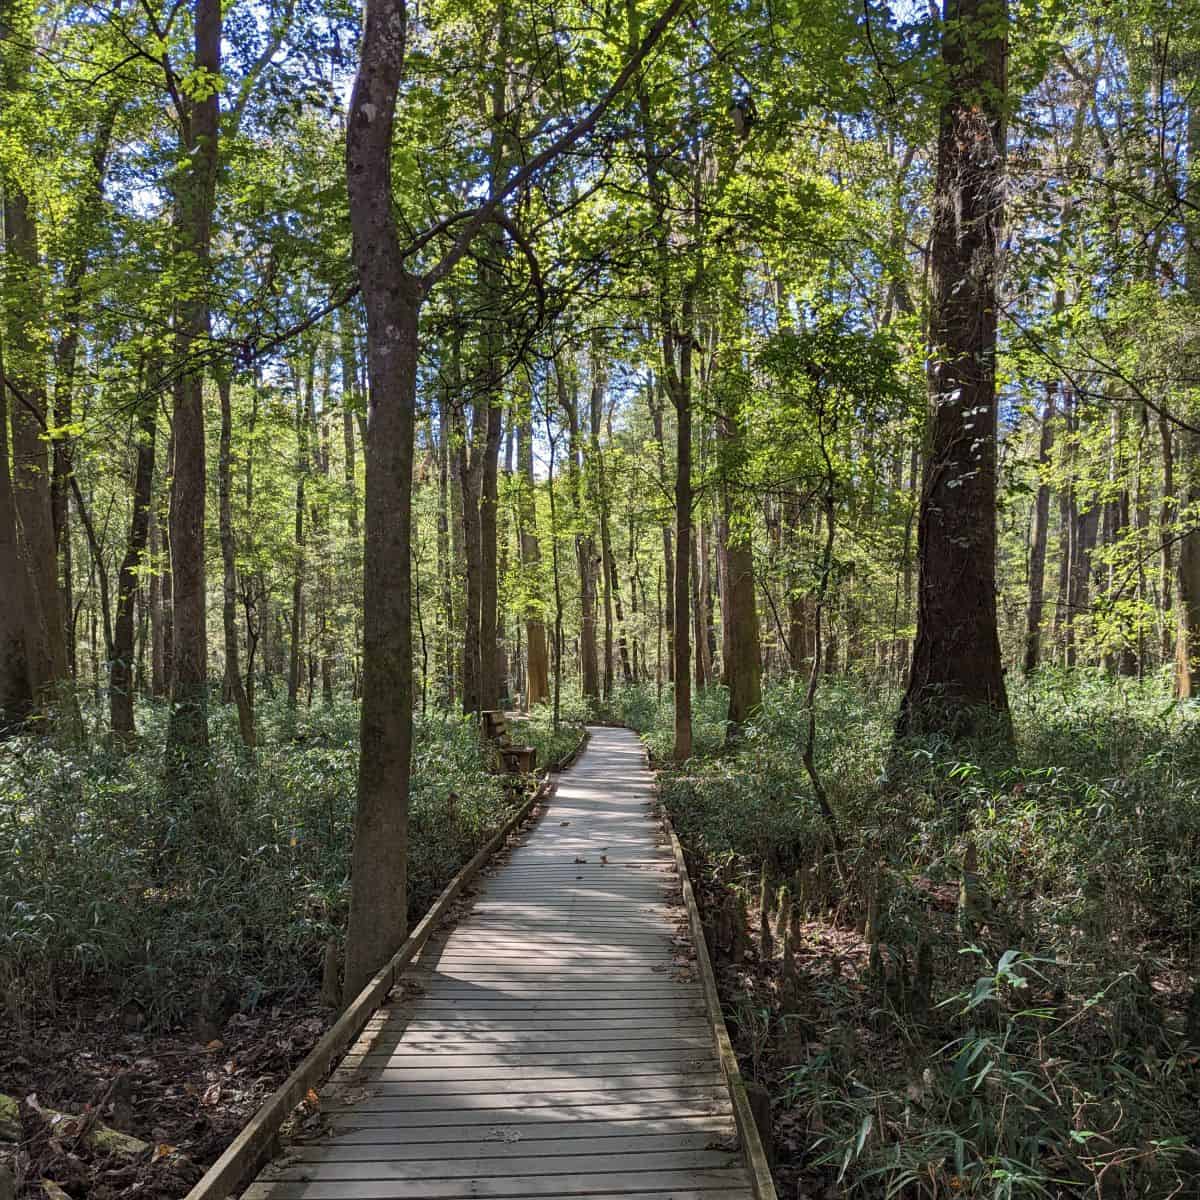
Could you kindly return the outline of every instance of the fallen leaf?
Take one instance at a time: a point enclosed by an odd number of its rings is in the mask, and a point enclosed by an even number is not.
[[[204,1046],[205,1052],[214,1052],[223,1048],[224,1044],[220,1039],[214,1039]]]

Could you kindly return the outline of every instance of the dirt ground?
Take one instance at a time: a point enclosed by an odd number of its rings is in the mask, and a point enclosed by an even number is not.
[[[248,1014],[236,1013],[220,1029],[183,1029],[151,1034],[129,1026],[137,1023],[114,1005],[80,996],[59,1004],[56,1011],[28,1015],[19,1030],[9,1021],[0,1022],[0,1092],[19,1103],[19,1141],[0,1143],[0,1157],[15,1177],[17,1196],[51,1200],[110,1200],[135,1197],[160,1200],[182,1197],[327,1028],[331,1015],[310,993],[278,999]],[[106,1128],[132,1137],[135,1142],[109,1135]],[[16,1132],[0,1123],[0,1139]]]

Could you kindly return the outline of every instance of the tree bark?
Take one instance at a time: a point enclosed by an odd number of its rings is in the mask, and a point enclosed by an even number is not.
[[[26,564],[18,542],[17,515],[9,464],[8,413],[8,396],[2,351],[0,346],[0,578],[8,582],[0,589],[0,737],[19,731],[31,715],[33,696],[26,646],[26,614],[31,598],[31,585]]]
[[[39,707],[66,704],[70,723],[73,701],[68,698],[70,671],[67,650],[67,623],[62,603],[53,520],[50,462],[45,435],[47,420],[46,382],[41,350],[43,308],[37,230],[28,199],[16,179],[5,179],[4,214],[6,260],[7,342],[6,382],[11,402],[12,472],[11,483],[32,589],[33,604],[26,610],[26,641],[31,683]]]
[[[343,996],[351,1000],[406,936],[407,824],[412,739],[411,496],[419,314],[425,291],[420,281],[406,270],[392,208],[391,145],[397,95],[404,65],[408,11],[404,0],[367,0],[361,59],[350,103],[346,158],[354,257],[367,314],[369,393],[369,434],[366,444],[364,595],[364,641],[359,774]]]
[[[187,164],[175,191],[180,246],[190,264],[179,306],[176,350],[181,376],[175,399],[173,426],[174,462],[170,523],[173,616],[172,707],[168,728],[168,750],[175,756],[191,757],[208,746],[205,538],[206,456],[202,366],[196,365],[196,353],[209,331],[209,288],[211,233],[218,159],[219,91],[214,86],[210,94],[190,101],[180,118],[184,123],[182,155]],[[194,69],[214,78],[221,74],[222,0],[194,0]]]
[[[232,512],[232,425],[231,380],[228,372],[222,369],[217,377],[220,405],[220,428],[218,470],[219,534],[222,562],[222,613],[225,661],[225,685],[237,708],[240,735],[244,745],[253,749],[256,743],[254,717],[241,671],[237,613],[237,580],[236,549]]]
[[[303,639],[304,579],[306,564],[306,482],[310,467],[309,456],[310,418],[313,402],[315,363],[315,349],[309,349],[304,389],[301,393],[297,376],[296,412],[295,425],[297,445],[293,548],[294,552],[287,704],[290,709],[296,709],[298,702],[303,659],[302,644]]]
[[[1177,585],[1177,620],[1175,690],[1179,699],[1200,696],[1200,527],[1200,434],[1184,428],[1179,435],[1181,464],[1184,476],[1182,507],[1188,528],[1179,545]],[[1187,189],[1188,208],[1185,224],[1187,239],[1186,270],[1186,291],[1195,305],[1200,305],[1200,175],[1195,166],[1200,159],[1200,103],[1194,102],[1189,106],[1187,128],[1187,160],[1191,167]]]
[[[1044,585],[1049,517],[1050,489],[1045,477],[1053,446],[1056,386],[1053,381],[1046,384],[1046,399],[1041,419],[1037,465],[1038,483],[1033,512],[1030,536],[1028,600],[1023,668],[1026,674],[1036,670],[1040,661],[1041,634],[1044,611]]]
[[[898,727],[901,735],[933,730],[960,737],[976,730],[982,709],[1010,728],[996,620],[996,410],[995,377],[998,241],[1003,205],[1007,20],[1007,0],[946,0],[942,53],[948,92],[941,111],[931,251],[930,371],[931,433],[920,511],[917,637]]]
[[[119,570],[113,648],[109,666],[110,727],[116,738],[131,739],[135,734],[133,682],[134,636],[134,603],[139,583],[139,572],[148,545],[151,520],[157,414],[155,396],[142,401],[136,428],[136,463],[132,514],[127,549]]]
[[[518,423],[518,465],[521,478],[519,507],[521,560],[527,593],[525,617],[527,658],[527,677],[526,700],[529,707],[549,700],[549,667],[546,634],[541,601],[537,586],[541,568],[541,549],[537,531],[533,460],[532,415]]]

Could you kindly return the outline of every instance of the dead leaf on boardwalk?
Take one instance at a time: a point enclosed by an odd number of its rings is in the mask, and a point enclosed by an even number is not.
[[[494,1141],[502,1141],[508,1143],[515,1143],[521,1140],[521,1134],[519,1130],[511,1127],[496,1127],[489,1130],[485,1140]]]
[[[151,1160],[153,1162],[157,1162],[177,1152],[177,1147],[167,1143],[160,1143],[155,1145]]]
[[[565,827],[570,825],[570,821],[564,821],[560,822],[560,827]]]
[[[307,1091],[305,1097],[305,1103],[315,1108],[319,1107],[320,1101],[319,1095],[316,1090],[310,1087]]]
[[[585,864],[589,861],[585,858],[577,857],[573,860],[577,864]]]

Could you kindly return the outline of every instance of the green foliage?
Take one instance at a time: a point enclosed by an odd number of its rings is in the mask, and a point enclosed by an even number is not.
[[[291,716],[281,704],[264,704],[260,711],[261,747],[253,760],[239,748],[235,717],[228,707],[214,710],[213,759],[203,798],[161,786],[162,708],[142,705],[138,713],[147,744],[131,756],[103,748],[68,750],[21,738],[0,746],[0,979],[16,1005],[89,983],[139,1005],[153,1022],[167,1024],[191,1013],[199,994],[221,995],[226,1003],[250,1009],[273,993],[312,986],[320,973],[324,943],[344,930],[357,767],[357,705],[342,701]],[[504,819],[513,805],[498,777],[487,773],[473,720],[440,713],[417,718],[410,806],[409,913],[418,920],[447,881]],[[219,798],[219,827],[215,832],[204,814],[209,795]]]

